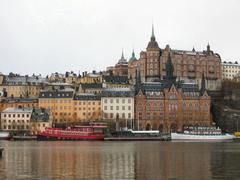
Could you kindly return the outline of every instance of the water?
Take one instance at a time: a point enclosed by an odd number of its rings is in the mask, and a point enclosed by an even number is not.
[[[107,179],[111,180],[116,179],[141,179],[145,180],[172,179],[192,179],[196,180],[217,179],[240,179],[240,142],[190,142],[109,142],[65,141],[45,142],[27,141],[23,142],[17,141],[0,141],[0,146],[5,148],[3,156],[0,160],[0,179],[14,180],[18,179],[22,180],[29,179],[60,179],[64,180],[79,179]]]

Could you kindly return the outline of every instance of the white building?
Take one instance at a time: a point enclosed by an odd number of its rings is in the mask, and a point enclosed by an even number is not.
[[[234,79],[235,76],[239,73],[240,73],[240,63],[239,65],[237,61],[233,63],[234,62],[228,62],[224,61],[222,64],[222,79],[224,80],[228,79],[230,80]]]
[[[131,128],[131,125],[134,118],[134,92],[129,88],[113,88],[109,89],[106,89],[102,91],[101,105],[102,111],[103,120],[109,120],[113,122],[119,122],[120,127],[124,127],[129,126],[127,127]]]
[[[7,131],[29,131],[30,127],[30,122],[32,111],[32,109],[30,108],[7,108],[1,112],[1,129]]]

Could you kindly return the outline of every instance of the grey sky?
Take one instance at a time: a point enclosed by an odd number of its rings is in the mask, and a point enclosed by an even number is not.
[[[154,21],[155,35],[160,47],[164,48],[168,43],[172,49],[191,50],[194,45],[196,50],[204,50],[209,41],[213,50],[221,55],[222,60],[233,61],[239,60],[240,46],[240,0],[170,0],[166,1],[154,0],[117,0],[41,0],[37,1],[31,0],[0,0],[0,72],[7,74],[12,71],[18,73],[24,74],[41,73],[45,75],[55,71],[62,72],[73,70],[77,72],[85,70],[89,71],[93,69],[100,70],[116,63],[120,57],[122,48],[123,48],[125,57],[129,58],[133,47],[138,58],[140,50],[145,50],[151,34],[151,25]]]

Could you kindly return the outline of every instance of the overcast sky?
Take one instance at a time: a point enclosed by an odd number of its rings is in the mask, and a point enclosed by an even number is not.
[[[11,72],[23,74],[49,74],[52,72],[79,71],[104,70],[107,66],[114,65],[121,56],[122,49],[124,50],[124,54],[129,60],[133,47],[138,58],[141,50],[145,50],[151,34],[151,27],[153,21],[155,29],[155,35],[159,45],[163,49],[168,43],[172,49],[191,50],[194,46],[197,51],[201,51],[205,49],[208,42],[209,42],[213,51],[219,53],[223,61],[240,61],[240,0],[234,0],[140,0],[37,0],[0,0],[0,72],[7,74]]]

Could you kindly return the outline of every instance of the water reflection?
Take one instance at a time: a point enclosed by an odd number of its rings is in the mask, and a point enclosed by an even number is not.
[[[33,142],[24,142],[0,141],[0,146],[4,146],[5,150],[2,159],[0,159],[0,180],[5,179],[207,179],[227,177],[240,177],[239,167],[240,157],[240,144],[235,142],[215,143],[159,142]]]

